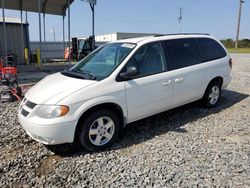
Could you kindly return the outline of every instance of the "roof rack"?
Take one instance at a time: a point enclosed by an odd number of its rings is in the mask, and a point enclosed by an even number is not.
[[[167,36],[178,35],[209,35],[211,34],[203,33],[176,33],[174,34],[158,34],[153,36],[156,37]]]

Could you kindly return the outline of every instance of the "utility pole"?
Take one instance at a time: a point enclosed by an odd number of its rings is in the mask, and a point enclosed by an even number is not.
[[[54,41],[56,41],[56,40],[55,27],[53,27],[53,33]]]
[[[244,2],[244,0],[238,0],[240,1],[239,8],[238,18],[237,29],[236,40],[235,45],[235,49],[238,49],[238,44],[240,29],[241,15],[242,9],[242,5]]]
[[[54,41],[56,41],[56,33],[54,25],[49,31],[49,32],[52,36]]]
[[[182,24],[181,26],[182,22],[181,24],[182,20],[182,8],[180,8],[180,13],[178,18],[179,26],[179,33],[183,32],[182,31]]]

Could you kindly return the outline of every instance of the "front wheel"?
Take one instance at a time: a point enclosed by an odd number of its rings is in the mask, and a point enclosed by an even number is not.
[[[79,140],[81,145],[86,149],[90,151],[98,151],[103,150],[111,146],[115,141],[117,139],[120,127],[119,123],[119,119],[116,114],[112,111],[108,110],[101,110],[95,112],[87,117],[84,121],[79,121],[80,125]]]
[[[221,85],[218,81],[214,81],[210,83],[207,88],[203,98],[204,105],[207,107],[214,107],[218,104],[221,94]]]

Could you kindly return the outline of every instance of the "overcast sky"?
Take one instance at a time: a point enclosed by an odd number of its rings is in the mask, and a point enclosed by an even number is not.
[[[126,32],[171,33],[175,33],[179,32],[178,16],[180,7],[183,9],[182,30],[184,32],[205,33],[209,33],[220,39],[229,38],[235,38],[239,4],[239,0],[98,0],[96,8],[96,34],[104,34],[116,32]],[[79,0],[75,0],[71,7],[71,37],[76,36],[87,36],[91,35],[91,10],[88,4]],[[56,40],[62,40],[62,17],[58,16],[48,15],[46,21],[46,34],[47,40],[53,40],[52,28],[55,26]],[[240,38],[250,38],[250,0],[247,0],[243,5]],[[39,40],[38,13],[28,13],[28,18],[30,33],[30,41]],[[6,17],[19,17],[20,13],[16,11],[6,10]],[[65,21],[67,27],[67,18]],[[2,11],[0,15],[2,16]]]

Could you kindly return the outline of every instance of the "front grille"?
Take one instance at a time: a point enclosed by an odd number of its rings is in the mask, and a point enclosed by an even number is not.
[[[34,103],[28,100],[27,100],[25,104],[28,108],[33,109],[37,104]]]
[[[21,106],[20,109],[21,114],[25,117],[29,115],[30,112],[34,109],[37,104],[34,103],[30,101],[25,98],[23,101]]]
[[[26,117],[29,113],[29,112],[24,109],[22,109],[21,112],[22,115]]]

